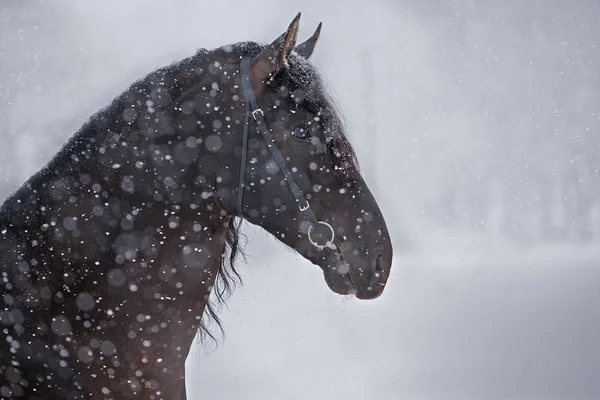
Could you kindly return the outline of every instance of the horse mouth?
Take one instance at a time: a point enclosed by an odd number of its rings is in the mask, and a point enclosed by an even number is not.
[[[376,299],[382,294],[385,286],[385,271],[383,257],[379,253],[373,262],[372,273],[368,272],[369,268],[365,266],[363,269],[354,264],[354,270],[351,270],[351,265],[342,254],[338,253],[324,272],[326,282],[329,287],[334,293],[347,296],[352,295],[361,300]]]
[[[351,277],[350,274],[343,274],[341,277],[342,284],[341,291],[337,294],[348,295],[355,295],[357,294],[357,290]]]
[[[339,254],[335,258],[334,265],[329,267],[324,273],[325,280],[330,289],[336,294],[345,295],[357,295],[357,289],[349,272],[349,267],[346,261]]]

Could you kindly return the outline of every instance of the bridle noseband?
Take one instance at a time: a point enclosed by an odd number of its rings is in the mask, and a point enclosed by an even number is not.
[[[250,114],[256,123],[256,130],[260,132],[291,191],[298,205],[300,212],[310,224],[307,233],[310,243],[314,246],[320,249],[327,247],[335,251],[338,247],[334,244],[335,234],[333,227],[327,222],[318,220],[313,212],[300,187],[294,178],[287,165],[283,156],[279,150],[264,118],[264,112],[259,106],[252,86],[250,74],[250,67],[251,57],[247,56],[242,59],[240,66],[241,81],[246,108],[243,133],[242,153],[237,202],[237,215],[242,221],[243,217],[243,194],[245,186],[245,177],[250,119]],[[322,227],[329,235],[318,234],[318,238],[313,238],[310,233]]]

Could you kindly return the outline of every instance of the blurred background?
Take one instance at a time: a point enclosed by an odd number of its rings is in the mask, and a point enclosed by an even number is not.
[[[0,3],[0,199],[5,197],[43,166],[87,119],[143,75],[201,49],[247,40],[269,43],[282,33],[299,10],[303,13],[299,41],[310,36],[320,20],[325,24],[313,59],[338,99],[365,176],[387,219],[396,252],[390,284],[381,298],[367,303],[330,294],[318,269],[247,223],[242,229],[248,236],[248,262],[240,266],[244,280],[221,312],[227,336],[218,346],[197,343],[188,357],[189,398],[266,399],[345,398],[410,399],[600,399],[600,93],[600,2],[581,0],[480,1],[459,0],[233,1],[82,0],[10,1]]]

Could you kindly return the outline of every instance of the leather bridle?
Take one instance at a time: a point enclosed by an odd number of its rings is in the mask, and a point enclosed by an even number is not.
[[[312,245],[319,249],[329,248],[337,253],[344,247],[342,243],[335,244],[335,233],[333,227],[327,222],[318,220],[310,206],[302,190],[296,181],[288,167],[283,156],[279,150],[264,118],[264,112],[259,106],[252,87],[250,72],[251,57],[247,56],[242,59],[240,66],[241,80],[245,103],[245,113],[242,149],[236,213],[242,223],[243,219],[243,196],[245,185],[245,176],[247,160],[249,128],[251,115],[256,124],[256,130],[260,132],[291,191],[297,203],[300,212],[309,223],[309,227],[307,233],[308,239]],[[181,400],[187,399],[185,377],[185,367],[183,373],[180,397]],[[331,236],[327,240],[328,235],[319,234],[317,238],[312,237],[310,233],[320,228]]]
[[[336,244],[334,244],[335,234],[333,227],[328,223],[317,219],[307,200],[288,167],[283,156],[279,150],[264,118],[264,112],[259,106],[251,83],[250,68],[251,56],[245,56],[242,60],[240,65],[241,81],[246,108],[245,113],[243,136],[241,164],[237,202],[237,216],[243,220],[243,196],[245,185],[245,175],[247,159],[249,127],[251,122],[250,115],[255,122],[256,130],[260,132],[291,191],[297,203],[300,212],[309,223],[307,235],[311,244],[320,249],[327,247],[333,250],[337,250]],[[317,238],[312,237],[310,233],[320,228],[325,231],[326,235],[321,235]]]

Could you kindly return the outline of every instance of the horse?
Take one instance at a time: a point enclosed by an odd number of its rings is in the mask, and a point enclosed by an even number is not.
[[[322,270],[326,284],[334,293],[373,300],[382,294],[391,270],[393,250],[384,217],[360,172],[355,151],[349,141],[342,118],[317,69],[309,61],[320,35],[321,24],[308,40],[296,45],[300,16],[299,12],[284,33],[268,45],[245,41],[209,50],[202,49],[137,81],[105,107],[89,118],[51,160],[5,200],[0,209],[0,397],[6,399],[174,399],[185,395],[184,362],[197,332],[207,334],[205,316],[216,316],[213,306],[240,278],[234,264],[240,250],[240,221],[257,225]]]

